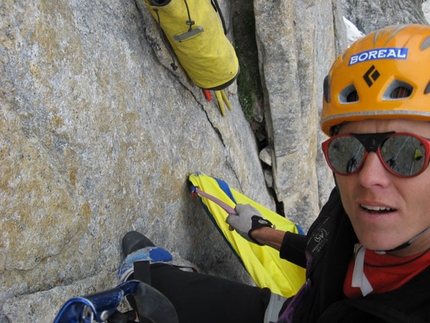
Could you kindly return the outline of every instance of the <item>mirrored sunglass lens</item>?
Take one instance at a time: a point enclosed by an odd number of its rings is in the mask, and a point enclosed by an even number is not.
[[[396,173],[403,176],[412,176],[418,173],[423,169],[426,156],[425,148],[424,147],[419,139],[412,136],[404,135],[395,135],[388,138],[383,144],[381,148],[381,155],[388,166]]]
[[[351,136],[342,136],[333,139],[330,144],[327,152],[328,158],[332,167],[338,172],[342,174],[348,174],[354,172],[362,163],[365,152],[363,145],[355,138]]]

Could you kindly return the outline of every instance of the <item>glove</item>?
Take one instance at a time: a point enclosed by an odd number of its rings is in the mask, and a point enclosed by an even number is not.
[[[239,204],[235,207],[237,214],[231,214],[227,217],[226,222],[244,238],[249,241],[258,244],[258,245],[263,245],[252,237],[251,233],[255,230],[262,227],[273,227],[273,224],[269,221],[263,218],[263,216],[252,206],[248,204],[244,205]]]

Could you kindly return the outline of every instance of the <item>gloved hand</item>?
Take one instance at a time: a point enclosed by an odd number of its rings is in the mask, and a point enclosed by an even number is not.
[[[273,227],[273,224],[269,221],[263,218],[263,216],[252,206],[248,204],[238,204],[235,209],[238,214],[231,214],[227,217],[226,222],[244,238],[249,241],[258,244],[258,245],[263,245],[252,237],[251,233],[255,230],[262,227]]]

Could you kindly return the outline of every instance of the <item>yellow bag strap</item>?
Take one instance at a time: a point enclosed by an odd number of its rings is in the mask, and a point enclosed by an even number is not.
[[[232,111],[232,107],[223,89],[218,91],[214,91],[216,97],[218,102],[219,107],[223,116],[227,115],[226,114],[224,106],[224,103],[230,111],[231,109]]]
[[[216,91],[214,90],[215,95],[217,99],[219,107],[221,111],[221,113],[224,117],[226,115],[225,111],[224,104],[228,107],[229,110],[232,110],[232,107],[224,91],[225,90],[220,90]],[[203,89],[203,92],[207,101],[211,101],[212,97],[211,96],[210,90],[206,89]]]

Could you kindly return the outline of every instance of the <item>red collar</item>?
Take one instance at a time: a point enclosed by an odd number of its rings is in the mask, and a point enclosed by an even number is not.
[[[373,293],[381,293],[391,291],[399,288],[421,272],[427,267],[430,266],[430,250],[424,252],[420,254],[409,257],[398,257],[387,254],[382,255],[370,250],[366,250],[365,256],[364,271],[366,276],[373,288]],[[361,297],[362,295],[360,289],[351,286],[352,280],[352,275],[355,262],[353,258],[349,265],[343,289],[346,296],[350,298]]]

